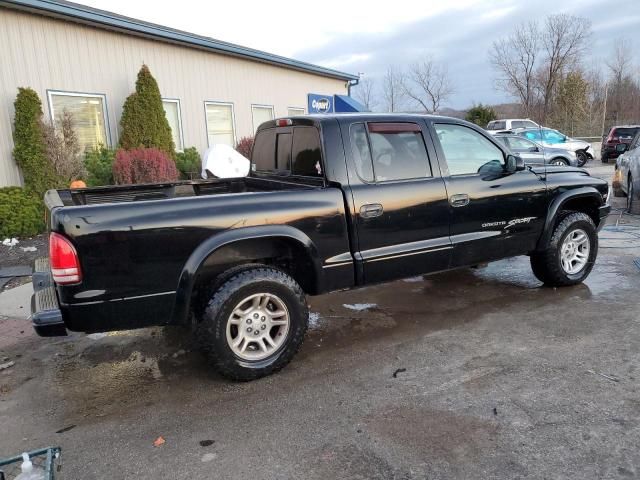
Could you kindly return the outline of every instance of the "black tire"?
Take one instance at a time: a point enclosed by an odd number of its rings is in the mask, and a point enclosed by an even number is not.
[[[566,166],[570,166],[569,161],[564,158],[560,157],[553,158],[550,162],[551,165]]]
[[[587,163],[588,159],[586,152],[582,150],[578,150],[577,152],[576,150],[577,161],[578,167],[582,167]]]
[[[309,312],[304,292],[295,280],[281,270],[265,266],[258,266],[242,270],[227,277],[212,294],[196,331],[198,343],[212,366],[222,375],[232,380],[241,381],[249,381],[269,375],[281,369],[289,363],[302,345],[307,328]],[[257,293],[265,293],[276,296],[284,303],[289,314],[289,327],[284,341],[276,351],[266,358],[254,361],[241,358],[235,354],[227,341],[227,324],[234,309],[242,300]]]
[[[567,212],[561,217],[554,230],[547,250],[532,253],[530,257],[531,264],[534,275],[547,286],[568,286],[578,284],[585,280],[592,270],[598,252],[598,239],[597,232],[594,222],[587,214],[579,212]],[[569,274],[563,269],[561,261],[561,248],[566,237],[578,228],[586,233],[590,244],[589,254],[586,265],[578,272],[574,274]]]
[[[608,163],[608,156],[605,152],[605,154],[602,154],[601,158],[601,162],[604,163]]]
[[[640,215],[640,201],[637,197],[637,193],[634,184],[634,180],[630,175],[628,180],[627,195],[627,211],[634,215]]]

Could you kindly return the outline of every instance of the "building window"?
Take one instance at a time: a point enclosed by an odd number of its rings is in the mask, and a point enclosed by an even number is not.
[[[273,106],[259,105],[252,105],[252,116],[253,128],[254,134],[262,123],[273,120],[275,116]]]
[[[162,101],[165,114],[172,132],[172,136],[175,147],[176,150],[182,152],[184,149],[184,145],[182,132],[181,115],[180,102],[176,99],[163,99]]]
[[[206,118],[206,124],[208,139],[208,144],[210,147],[217,144],[224,144],[233,147],[235,146],[235,132],[234,119],[233,104],[229,103],[223,103],[205,102]]]
[[[304,108],[294,107],[288,107],[287,114],[287,116],[298,116],[306,114]]]
[[[59,91],[48,91],[50,113],[54,124],[59,125],[65,110],[72,115],[73,127],[80,145],[83,150],[95,148],[100,145],[111,146],[110,138],[107,133],[107,122],[106,95],[63,92]]]

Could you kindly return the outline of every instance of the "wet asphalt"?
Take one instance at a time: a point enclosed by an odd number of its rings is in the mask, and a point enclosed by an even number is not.
[[[78,334],[62,339],[25,338],[0,349],[0,364],[5,357],[17,363],[0,373],[0,457],[48,445],[62,446],[64,463],[59,479],[241,479],[306,479],[567,478],[578,479],[633,478],[640,476],[640,270],[632,261],[640,256],[640,219],[614,211],[601,235],[601,249],[594,271],[583,285],[560,289],[542,287],[531,272],[526,256],[497,262],[482,268],[461,270],[311,298],[312,326],[302,349],[292,363],[280,373],[251,383],[232,383],[211,372],[186,333],[178,329],[149,329],[88,337]],[[609,179],[614,167],[596,165],[592,173]],[[156,447],[153,443],[161,435],[166,443]]]

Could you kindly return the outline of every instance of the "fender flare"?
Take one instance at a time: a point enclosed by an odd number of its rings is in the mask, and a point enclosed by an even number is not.
[[[321,263],[317,249],[312,240],[303,232],[288,225],[264,225],[266,226],[245,227],[224,231],[213,235],[201,243],[192,253],[184,265],[179,278],[176,294],[174,307],[171,317],[171,324],[183,324],[187,323],[191,298],[197,274],[205,260],[219,249],[227,245],[244,240],[266,238],[286,238],[294,241],[301,245],[310,256],[314,265],[315,284],[320,285]]]
[[[563,206],[570,200],[578,198],[593,198],[597,200],[599,206],[603,205],[602,196],[596,188],[592,187],[581,187],[579,188],[566,191],[554,198],[549,207],[545,221],[543,232],[537,244],[536,250],[544,250],[548,245],[551,239],[553,232],[553,227],[558,214],[562,209]]]

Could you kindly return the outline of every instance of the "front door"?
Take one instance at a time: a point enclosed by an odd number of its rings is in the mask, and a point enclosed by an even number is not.
[[[465,266],[511,256],[528,253],[534,249],[543,230],[547,207],[546,185],[544,179],[527,169],[517,172],[509,171],[506,165],[506,152],[484,134],[470,127],[443,120],[433,123],[433,131],[447,189],[451,219],[450,233],[453,246],[452,266]]]
[[[353,217],[357,237],[356,256],[365,282],[379,282],[447,269],[450,261],[451,245],[449,238],[449,209],[445,187],[436,161],[433,146],[425,142],[424,131],[427,125],[421,122],[368,122],[343,124],[343,139],[348,147],[350,192],[353,200]]]

